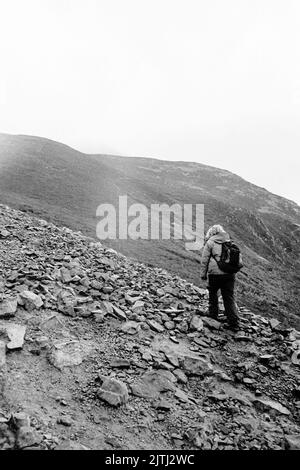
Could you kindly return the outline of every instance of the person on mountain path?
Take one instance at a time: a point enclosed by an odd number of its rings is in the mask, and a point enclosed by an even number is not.
[[[239,319],[237,307],[235,301],[234,286],[235,288],[235,273],[242,267],[241,256],[238,247],[231,241],[229,236],[221,225],[214,225],[207,230],[201,263],[201,280],[208,280],[209,302],[209,316],[217,320],[219,311],[218,302],[218,291],[221,290],[225,311],[229,328],[237,332],[239,328]],[[228,259],[228,263],[224,262],[224,252]],[[229,252],[232,247],[232,253]]]

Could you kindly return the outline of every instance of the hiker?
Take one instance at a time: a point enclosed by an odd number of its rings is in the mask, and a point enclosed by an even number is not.
[[[218,300],[218,291],[221,290],[227,320],[229,325],[228,327],[234,331],[238,331],[239,327],[239,320],[237,308],[234,295],[235,274],[242,266],[240,253],[238,247],[232,243],[229,236],[221,225],[214,225],[207,230],[201,263],[201,279],[206,281],[208,276],[209,306],[209,316],[217,320],[219,311]],[[227,251],[232,247],[237,250],[231,261],[233,265],[229,264],[231,253]],[[224,251],[227,258],[227,266],[224,262]]]

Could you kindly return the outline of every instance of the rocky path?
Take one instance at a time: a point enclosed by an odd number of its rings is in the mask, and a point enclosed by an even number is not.
[[[152,269],[128,259],[84,236],[0,205],[0,449],[23,448],[60,449],[300,449],[299,421],[300,409],[300,334],[294,329],[284,326],[277,320],[267,320],[240,306],[242,329],[237,335],[227,331],[224,315],[217,322],[206,316],[207,304],[206,291],[160,269]]]

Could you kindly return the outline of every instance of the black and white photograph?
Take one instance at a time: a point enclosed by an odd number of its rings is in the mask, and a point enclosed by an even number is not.
[[[300,450],[300,64],[300,1],[291,0],[0,0],[0,450],[26,451],[96,451],[100,468],[161,468],[170,467],[200,468],[211,455],[234,458],[246,451],[263,456],[275,451]]]

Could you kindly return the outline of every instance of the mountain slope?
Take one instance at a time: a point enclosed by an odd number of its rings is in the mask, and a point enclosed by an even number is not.
[[[186,450],[193,449],[260,450],[292,448],[299,450],[299,410],[299,373],[300,333],[273,319],[269,321],[240,306],[242,331],[235,335],[224,328],[224,314],[218,322],[206,317],[207,297],[204,290],[160,268],[151,268],[126,258],[82,235],[0,205],[0,224],[6,231],[0,239],[0,449],[125,449]]]
[[[238,289],[241,300],[253,310],[290,320],[298,325],[299,274],[300,270],[299,260],[300,210],[296,204],[256,186],[229,172],[200,164],[181,162],[167,162],[151,159],[82,154],[62,144],[36,137],[0,135],[0,202],[35,213],[60,225],[65,225],[94,237],[97,223],[96,210],[99,204],[111,203],[118,207],[118,196],[128,194],[128,203],[138,202],[149,206],[154,203],[201,203],[205,205],[205,224],[222,223],[241,247],[244,253],[245,267],[239,276]],[[186,251],[181,241],[109,240],[106,244],[121,252],[151,265],[164,267],[199,285],[199,264],[200,254]]]

